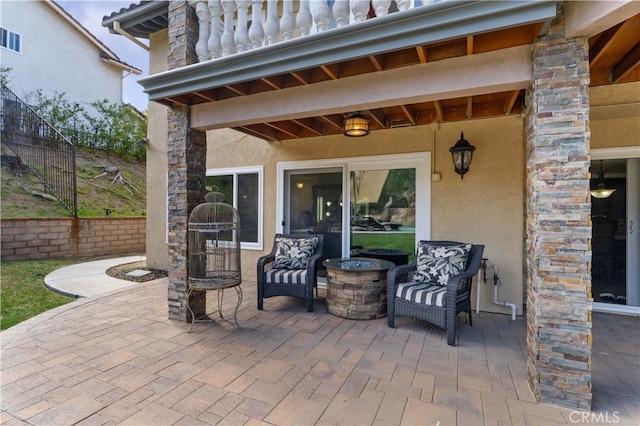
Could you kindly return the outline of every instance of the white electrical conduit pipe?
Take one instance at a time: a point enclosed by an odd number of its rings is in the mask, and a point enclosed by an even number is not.
[[[476,314],[479,314],[480,310],[480,301],[481,285],[481,281],[483,270],[482,266],[478,271],[477,276],[477,281],[476,290],[477,288],[476,297]]]
[[[508,302],[503,302],[498,300],[498,288],[500,280],[498,274],[498,266],[494,264],[494,304],[505,306],[509,306],[512,311],[512,320],[516,320],[516,304]]]

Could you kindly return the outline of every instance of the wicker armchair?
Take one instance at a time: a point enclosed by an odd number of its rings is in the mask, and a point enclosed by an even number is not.
[[[427,321],[440,327],[447,331],[447,344],[455,346],[456,330],[456,317],[461,312],[467,312],[469,316],[469,324],[472,325],[471,316],[471,290],[473,277],[478,271],[481,265],[484,246],[448,241],[420,241],[417,256],[411,264],[396,266],[388,271],[387,280],[387,302],[388,326],[394,328],[395,316],[407,316]],[[420,270],[424,271],[425,258],[421,251],[428,245],[430,250],[444,252],[445,248],[466,246],[464,250],[468,250],[466,261],[462,260],[461,268],[453,270],[454,275],[445,275],[440,283],[431,281],[420,275]]]
[[[258,310],[263,310],[263,299],[275,296],[291,296],[307,301],[307,312],[313,312],[313,291],[317,286],[317,271],[323,254],[323,234],[276,234],[271,254],[259,258],[257,265],[257,282],[258,286],[257,299]],[[293,262],[287,257],[285,241],[297,247],[294,254],[299,254],[298,245],[308,243],[311,239],[317,239],[312,255],[305,257],[301,263],[294,258]]]

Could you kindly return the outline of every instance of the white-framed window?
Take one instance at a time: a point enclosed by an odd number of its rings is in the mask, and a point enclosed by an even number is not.
[[[0,46],[4,48],[18,53],[22,53],[22,42],[21,35],[5,28],[0,27]]]
[[[263,250],[263,166],[246,167],[215,169],[207,170],[206,191],[218,191],[225,195],[225,202],[236,208],[240,216],[241,230],[241,249]]]

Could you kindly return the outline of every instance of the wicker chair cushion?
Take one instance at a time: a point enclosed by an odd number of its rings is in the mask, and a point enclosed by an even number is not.
[[[416,303],[433,306],[444,307],[445,305],[445,297],[447,288],[443,286],[419,282],[412,281],[399,284],[396,290],[396,297],[401,298]]]
[[[287,269],[294,270],[307,268],[309,258],[313,256],[318,242],[317,237],[305,238],[283,238],[276,239],[277,246],[273,268],[276,269]]]
[[[271,269],[265,273],[265,283],[270,284],[299,284],[304,285],[307,281],[307,271],[303,269],[292,270],[276,269]]]
[[[415,280],[419,282],[435,284],[443,286],[447,285],[449,278],[462,272],[465,270],[467,259],[472,246],[471,244],[461,244],[449,246],[442,246],[432,245],[427,242],[420,242],[418,246],[416,274],[414,276]]]

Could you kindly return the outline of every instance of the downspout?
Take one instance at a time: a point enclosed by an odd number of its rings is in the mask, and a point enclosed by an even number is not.
[[[125,71],[125,74],[121,76],[121,104],[125,105],[124,104],[124,90],[122,90],[124,82],[124,79],[129,75],[133,73],[130,71]]]

